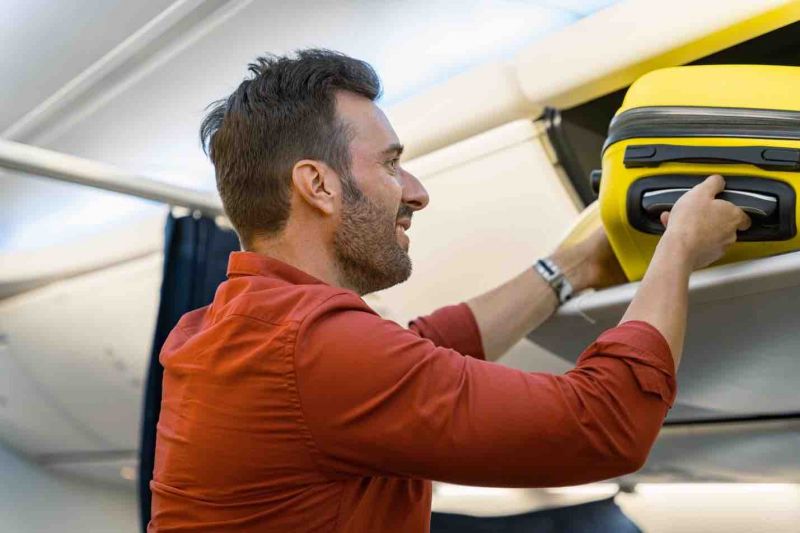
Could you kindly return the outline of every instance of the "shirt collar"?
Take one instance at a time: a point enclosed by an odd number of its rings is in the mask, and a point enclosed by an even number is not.
[[[261,276],[281,279],[294,284],[324,284],[324,282],[288,264],[271,257],[251,252],[232,252],[229,257],[227,275],[229,279],[238,276]]]

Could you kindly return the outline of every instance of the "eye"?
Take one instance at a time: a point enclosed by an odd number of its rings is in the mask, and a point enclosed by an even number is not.
[[[399,168],[399,158],[393,158],[387,162],[387,165],[389,169],[392,173],[396,173]]]

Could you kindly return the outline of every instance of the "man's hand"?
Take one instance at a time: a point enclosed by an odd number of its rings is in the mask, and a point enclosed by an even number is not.
[[[726,249],[736,241],[737,230],[742,231],[750,227],[752,219],[739,208],[729,202],[714,198],[725,189],[725,179],[719,175],[713,175],[681,197],[670,212],[661,213],[661,221],[667,229],[662,239],[685,247],[692,270],[705,267],[722,257]]]
[[[562,246],[552,255],[552,259],[561,269],[572,285],[576,293],[589,288],[602,288],[625,283],[627,279],[610,245],[604,229],[601,227],[580,243],[570,246]]]

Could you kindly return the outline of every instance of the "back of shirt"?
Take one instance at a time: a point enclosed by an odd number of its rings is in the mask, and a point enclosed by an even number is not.
[[[211,306],[184,315],[160,353],[164,371],[162,408],[158,426],[150,531],[250,531],[425,532],[430,525],[431,479],[466,484],[530,487],[585,483],[628,473],[642,465],[675,395],[674,368],[665,339],[648,324],[631,322],[606,332],[582,354],[575,369],[561,376],[525,372],[482,361],[481,337],[473,316],[466,304],[447,307],[412,323],[409,330],[379,317],[354,293],[332,287],[284,263],[246,251],[231,254],[229,280],[220,287]]]
[[[295,362],[298,330],[312,311],[318,312],[328,301],[343,299],[366,315],[376,316],[355,294],[330,287],[288,265],[247,254],[233,254],[228,281],[219,287],[212,305],[186,314],[168,338],[159,357],[164,368],[163,397],[158,429],[154,478],[152,482],[153,510],[149,531],[367,531],[376,526],[376,518],[389,516],[392,522],[381,531],[424,531],[428,528],[431,494],[430,481],[355,475],[320,468],[311,452],[317,447],[307,426],[297,387]]]

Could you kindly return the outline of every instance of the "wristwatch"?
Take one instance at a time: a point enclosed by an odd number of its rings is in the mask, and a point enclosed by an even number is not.
[[[560,304],[563,304],[571,299],[573,295],[573,287],[564,275],[560,268],[551,260],[547,258],[541,258],[534,264],[534,268],[554,290]]]

